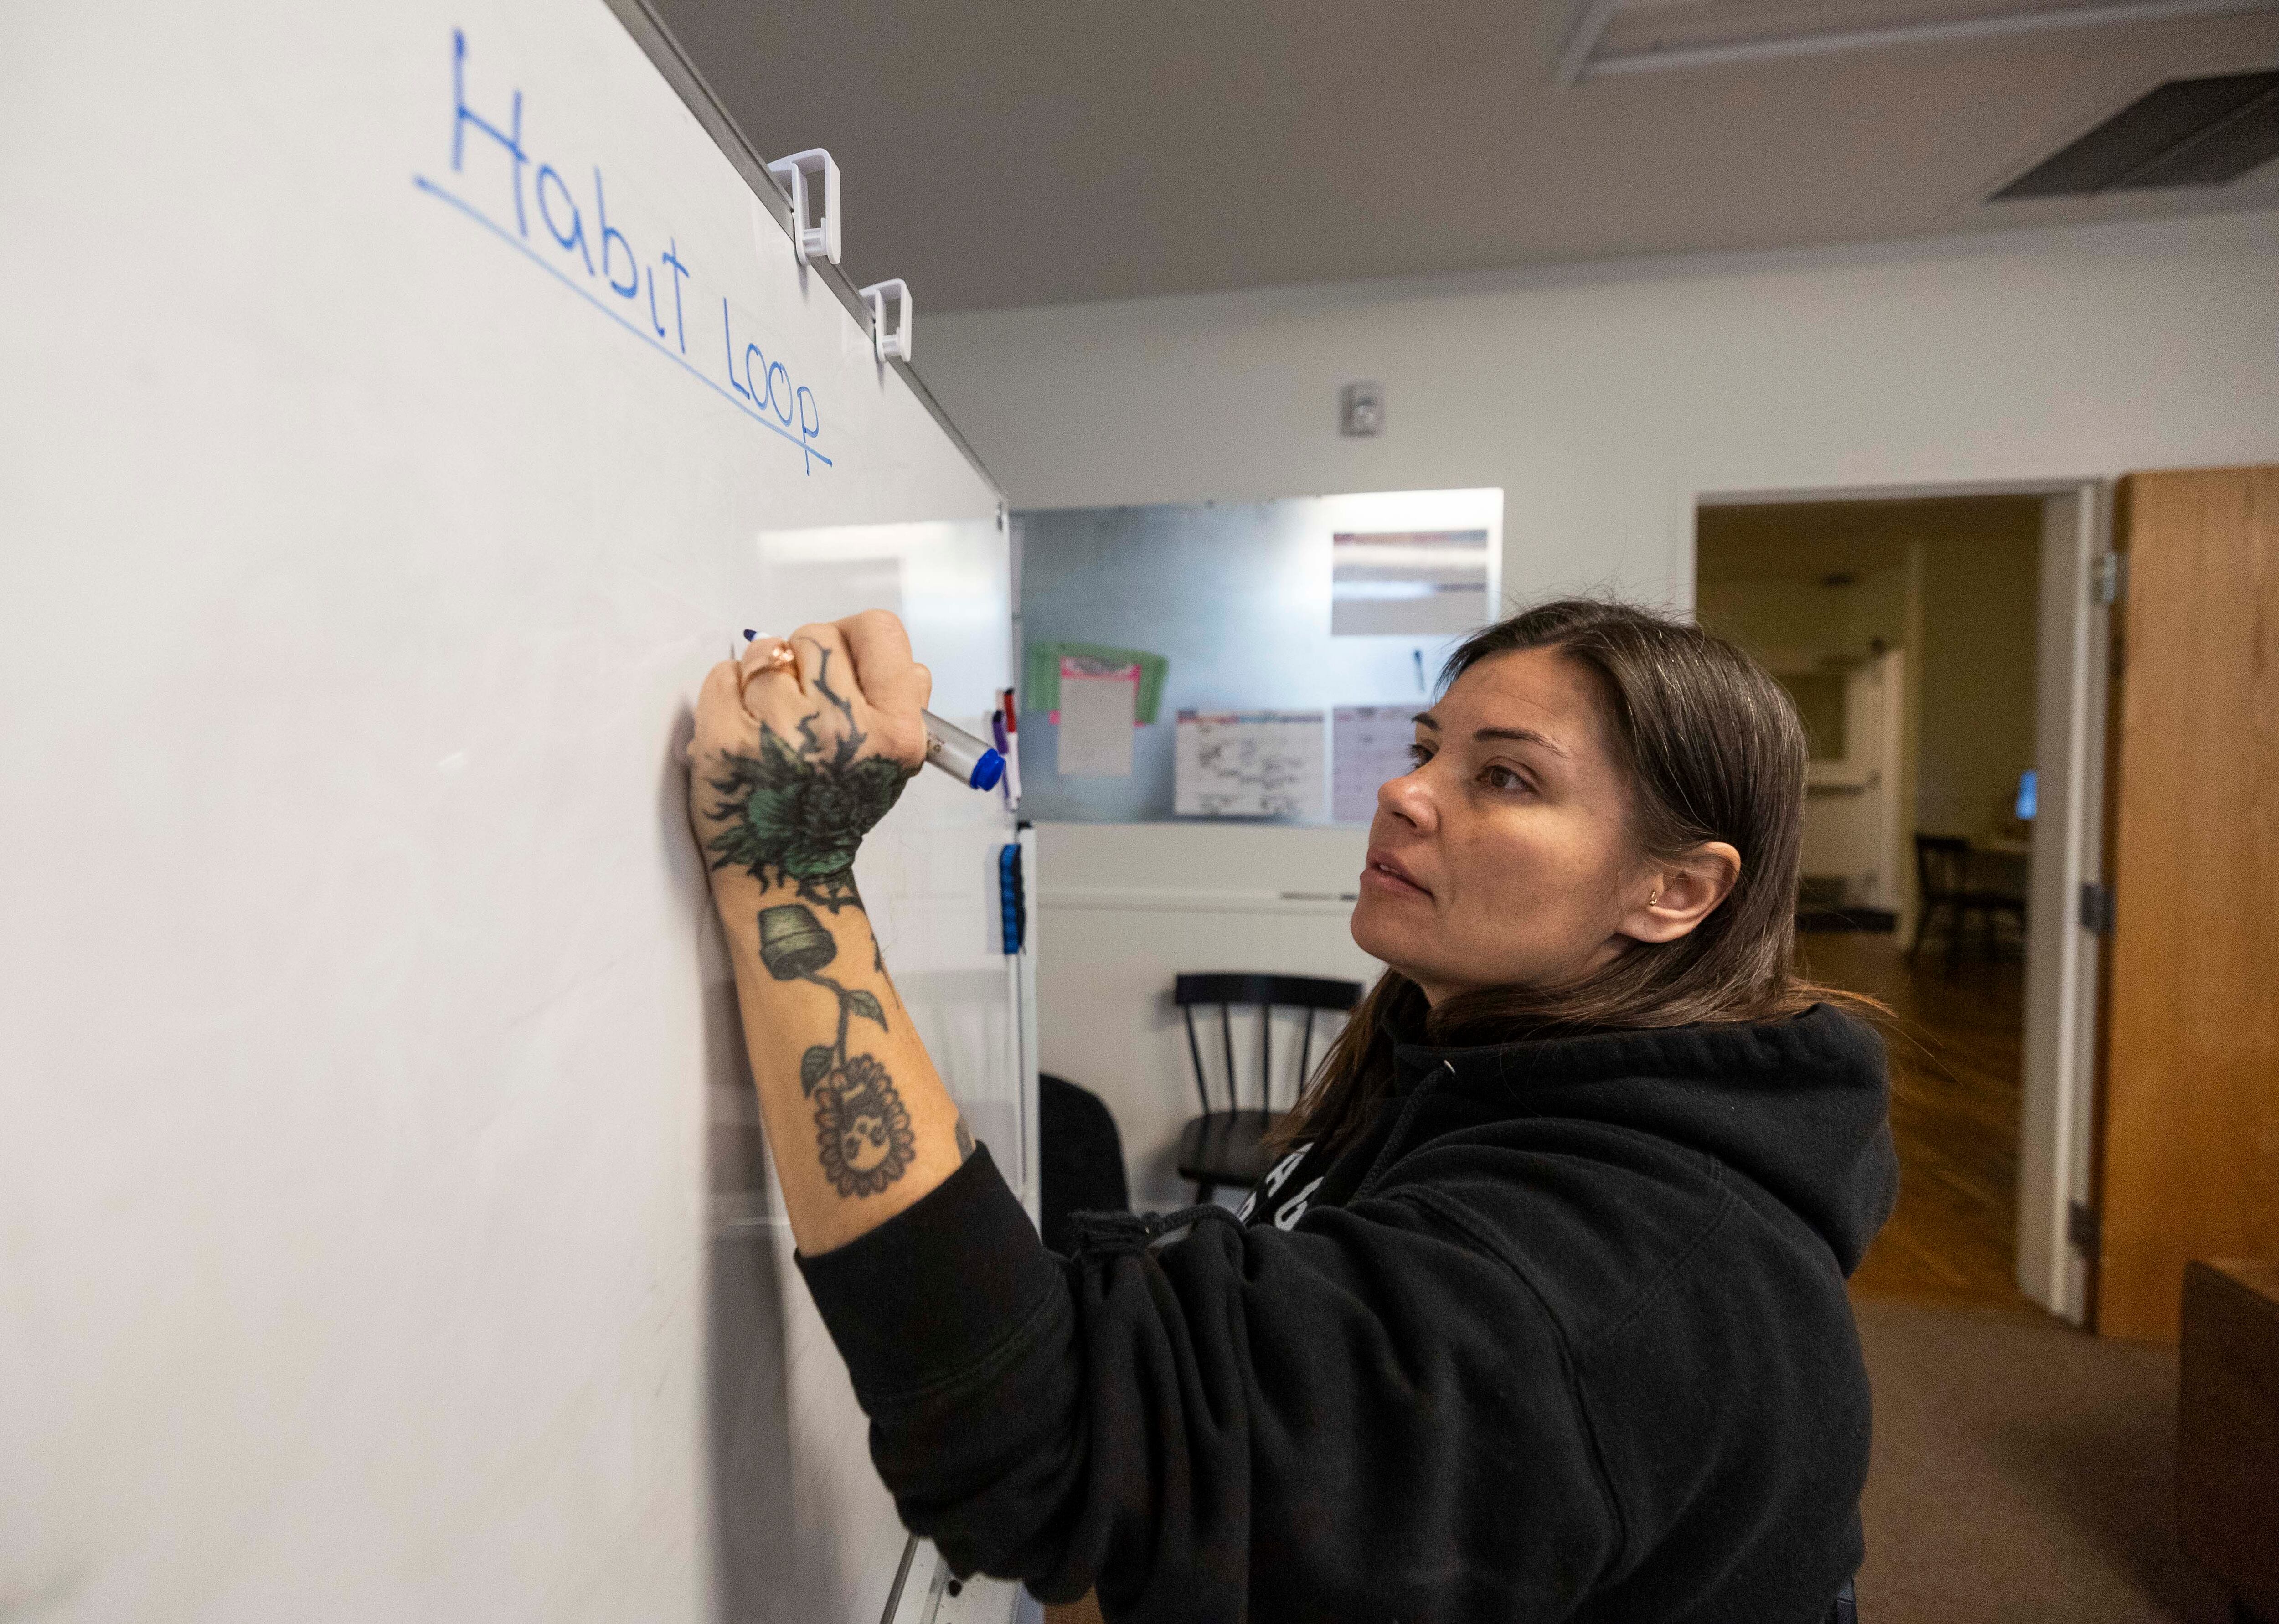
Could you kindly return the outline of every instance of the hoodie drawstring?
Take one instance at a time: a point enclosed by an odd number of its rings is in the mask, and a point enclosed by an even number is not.
[[[1168,1235],[1193,1225],[1216,1221],[1243,1227],[1235,1214],[1214,1202],[1168,1213],[1139,1214],[1119,1211],[1085,1211],[1070,1214],[1071,1260],[1129,1253],[1146,1250]],[[1380,1150],[1351,1199],[1357,1200],[1370,1195],[1394,1161],[1427,1095],[1442,1078],[1454,1076],[1454,1064],[1445,1061],[1422,1081],[1408,1099],[1385,1145]]]
[[[1357,1201],[1370,1195],[1388,1170],[1406,1137],[1425,1097],[1443,1076],[1454,1077],[1454,1063],[1444,1061],[1439,1067],[1423,1079],[1409,1098],[1395,1124],[1393,1133],[1375,1158],[1366,1176],[1350,1199]]]
[[[1242,1227],[1233,1213],[1214,1202],[1167,1213],[1137,1214],[1126,1211],[1079,1211],[1070,1214],[1070,1259],[1119,1255],[1144,1251],[1166,1236],[1192,1225],[1217,1221]]]

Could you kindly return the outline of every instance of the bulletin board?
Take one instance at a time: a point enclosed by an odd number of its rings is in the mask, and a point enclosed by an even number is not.
[[[1379,557],[1407,544],[1441,573],[1467,544],[1438,540],[1484,532],[1485,585],[1462,597],[1467,622],[1500,613],[1503,492],[1487,488],[1297,497],[1263,502],[1026,510],[1014,514],[1023,643],[1031,650],[1059,643],[1149,650],[1167,662],[1155,723],[1135,729],[1129,777],[1065,776],[1057,770],[1059,735],[1048,708],[1029,701],[1022,715],[1023,813],[1036,821],[1145,822],[1176,819],[1179,712],[1212,716],[1320,714],[1324,732],[1323,792],[1301,801],[1285,794],[1270,804],[1299,809],[1255,816],[1260,822],[1347,822],[1367,793],[1334,793],[1336,711],[1393,708],[1397,722],[1429,701],[1439,667],[1458,638],[1454,632],[1350,632],[1355,595],[1393,601],[1402,584],[1368,580],[1370,567],[1340,566],[1339,537],[1387,537],[1384,546],[1343,549]],[[1368,738],[1381,741],[1385,727],[1372,716]],[[1400,623],[1380,611],[1362,624]]]

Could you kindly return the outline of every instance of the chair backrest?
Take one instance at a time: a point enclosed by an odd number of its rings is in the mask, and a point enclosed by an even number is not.
[[[1046,1246],[1064,1255],[1072,1248],[1069,1216],[1076,1211],[1129,1210],[1129,1193],[1119,1130],[1105,1103],[1092,1092],[1056,1075],[1039,1073],[1039,1226]]]
[[[1240,1006],[1258,1008],[1261,1037],[1259,1109],[1270,1108],[1272,1080],[1271,1035],[1273,1010],[1277,1006],[1301,1009],[1306,1013],[1297,1075],[1302,1088],[1309,1062],[1314,1016],[1318,1010],[1350,1011],[1364,992],[1360,983],[1340,979],[1266,973],[1219,972],[1177,975],[1172,995],[1185,1023],[1198,1094],[1206,1117],[1214,1114],[1193,1018],[1195,1007],[1219,1007],[1229,1110],[1241,1108],[1240,1092],[1232,1037],[1231,1008]]]
[[[1919,896],[1926,905],[1937,898],[1960,892],[1966,888],[1970,854],[1970,842],[1966,837],[1918,833],[1915,837]]]

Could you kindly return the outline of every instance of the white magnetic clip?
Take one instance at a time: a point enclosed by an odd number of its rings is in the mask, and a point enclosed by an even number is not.
[[[790,198],[794,252],[803,266],[818,256],[835,264],[841,257],[841,197],[840,171],[826,149],[813,148],[767,164],[768,172],[786,188]],[[822,182],[821,218],[815,225],[809,225],[810,176],[819,176]]]
[[[902,279],[891,279],[858,290],[869,307],[875,353],[878,360],[899,359],[908,364],[911,358],[913,302],[906,284]],[[896,301],[898,319],[890,333],[886,320],[886,300],[890,295]]]

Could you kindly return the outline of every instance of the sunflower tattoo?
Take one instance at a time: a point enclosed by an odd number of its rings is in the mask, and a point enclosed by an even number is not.
[[[763,908],[758,915],[760,956],[770,975],[779,981],[804,980],[832,992],[839,1005],[835,1041],[811,1046],[803,1053],[801,1068],[802,1094],[815,1100],[818,1153],[826,1176],[842,1198],[880,1193],[908,1169],[915,1157],[915,1137],[909,1115],[886,1068],[874,1056],[848,1053],[850,1022],[857,1015],[887,1029],[885,1011],[877,997],[866,990],[848,988],[819,972],[837,956],[837,943],[811,908],[798,903]]]
[[[796,748],[763,723],[757,755],[722,755],[723,776],[708,781],[723,798],[709,813],[726,826],[707,844],[715,869],[741,866],[764,885],[794,885],[801,900],[836,913],[848,905],[862,906],[852,877],[852,863],[863,836],[896,803],[910,772],[883,756],[856,759],[868,735],[855,727],[852,704],[832,689],[827,678],[830,651],[825,650],[812,685],[843,722],[836,743],[827,744],[816,732],[822,709],[800,720]]]

